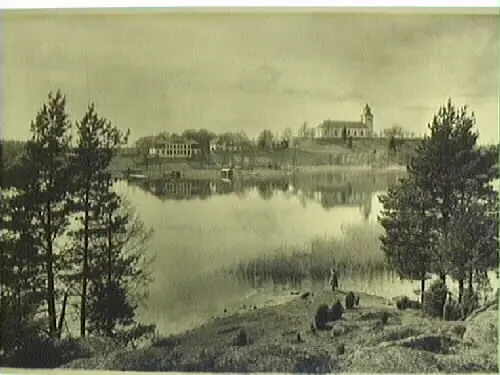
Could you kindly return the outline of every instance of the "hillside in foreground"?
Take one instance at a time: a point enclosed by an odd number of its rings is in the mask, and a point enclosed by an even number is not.
[[[322,303],[332,304],[335,299],[345,300],[345,293],[338,291],[334,297],[330,291],[323,291],[307,298],[297,297],[281,305],[246,311],[242,310],[231,315],[217,318],[201,327],[180,335],[158,340],[151,346],[135,350],[117,350],[89,358],[76,360],[64,366],[65,368],[137,371],[283,372],[493,372],[498,373],[497,353],[498,301],[493,302],[469,317],[466,321],[448,322],[424,316],[420,311],[412,310],[398,311],[392,302],[362,293],[359,306],[345,312],[340,321],[331,323],[330,329],[313,332],[311,325],[317,307]],[[247,334],[247,340],[237,340],[242,330]],[[387,323],[382,323],[382,315],[388,316]]]

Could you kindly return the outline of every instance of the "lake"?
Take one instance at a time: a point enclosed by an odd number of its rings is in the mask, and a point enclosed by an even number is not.
[[[234,269],[253,260],[271,258],[277,254],[284,256],[300,251],[306,254],[316,251],[313,243],[327,243],[320,248],[324,253],[331,254],[332,261],[338,264],[339,258],[357,260],[361,253],[372,264],[384,262],[377,238],[380,228],[376,220],[381,207],[377,196],[402,176],[401,172],[358,172],[306,173],[271,179],[239,179],[233,182],[202,180],[185,180],[166,182],[141,181],[134,183],[119,182],[116,189],[129,199],[147,226],[154,229],[154,234],[148,246],[149,250],[155,257],[151,271],[154,280],[148,289],[149,295],[140,313],[144,320],[155,323],[162,334],[181,331],[213,317],[238,308],[243,304],[261,304],[276,302],[276,296],[286,294],[281,286],[277,288],[275,282],[261,281],[257,289],[255,284],[231,276],[222,270]],[[402,294],[412,295],[419,283],[404,282],[384,268],[361,270],[351,265],[340,270],[341,288],[364,291],[390,298]],[[322,288],[326,285],[320,276],[313,286]],[[341,245],[330,251],[329,240]],[[312,280],[303,280],[303,287],[311,287]],[[327,269],[331,266],[326,258],[322,268]],[[348,234],[350,243],[344,240]]]

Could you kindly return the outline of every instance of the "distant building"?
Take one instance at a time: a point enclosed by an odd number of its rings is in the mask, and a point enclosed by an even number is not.
[[[190,158],[197,154],[201,152],[198,141],[179,138],[177,139],[159,140],[155,142],[153,146],[149,148],[149,156],[156,156],[162,158],[179,159],[183,159]]]
[[[361,117],[361,121],[326,120],[314,129],[314,139],[323,139],[342,138],[345,131],[347,137],[360,138],[369,138],[373,136],[373,131],[374,117],[367,103],[363,109],[363,113]]]
[[[241,145],[233,141],[226,141],[219,137],[215,138],[216,139],[211,140],[209,144],[210,152],[214,153],[221,152],[237,152],[241,151]]]

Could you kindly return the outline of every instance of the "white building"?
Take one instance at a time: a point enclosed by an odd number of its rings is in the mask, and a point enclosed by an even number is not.
[[[156,141],[153,147],[149,148],[149,155],[163,158],[178,159],[186,158],[190,158],[197,154],[201,152],[199,145],[199,143],[193,140],[181,139],[172,139],[168,140],[164,140]]]

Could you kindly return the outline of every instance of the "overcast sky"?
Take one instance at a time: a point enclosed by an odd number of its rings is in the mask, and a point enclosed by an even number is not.
[[[46,13],[40,15],[12,14],[2,16],[1,62],[3,70],[2,137],[13,139],[29,137],[29,124],[50,90],[61,89],[67,96],[70,113],[75,120],[81,117],[89,101],[95,101],[100,113],[122,128],[132,129],[132,139],[162,131],[179,132],[188,128],[207,128],[215,132],[243,130],[253,137],[265,127],[276,132],[290,126],[295,132],[304,121],[315,127],[324,119],[358,120],[364,103],[369,103],[373,108],[376,130],[398,124],[411,131],[423,132],[437,109],[450,97],[459,105],[467,104],[475,111],[482,141],[498,140],[498,52],[499,18],[494,15],[426,15],[303,13],[286,14],[268,13],[196,14],[183,12],[172,14],[57,15]]]

